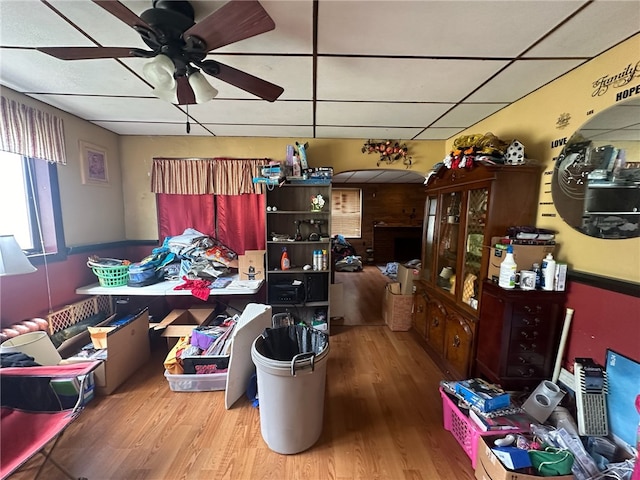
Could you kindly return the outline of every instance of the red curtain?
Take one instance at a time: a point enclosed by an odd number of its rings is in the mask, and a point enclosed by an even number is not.
[[[215,212],[214,195],[209,195],[156,194],[158,216],[159,238],[161,243],[166,237],[182,234],[186,228],[193,228],[207,235],[215,237]]]
[[[260,194],[228,195],[197,195],[165,194],[156,194],[158,215],[159,237],[161,242],[168,236],[180,235],[187,228],[193,228],[218,240],[238,254],[243,254],[247,250],[260,250],[265,249],[265,195]]]
[[[239,254],[243,254],[247,250],[265,250],[265,195],[250,194],[242,195],[216,195],[218,240],[232,249]]]

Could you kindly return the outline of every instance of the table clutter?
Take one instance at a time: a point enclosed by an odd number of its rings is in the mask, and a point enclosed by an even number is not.
[[[443,421],[445,430],[449,430],[470,458],[477,479],[484,480],[510,479],[529,480],[540,477],[563,479],[589,480],[599,478],[631,479],[637,457],[622,449],[610,438],[605,436],[580,436],[575,421],[567,408],[558,405],[565,393],[556,385],[549,381],[542,382],[534,392],[509,392],[478,377],[459,381],[440,381],[440,392],[443,403]],[[547,405],[546,411],[531,407],[531,403]]]
[[[207,300],[212,290],[222,290],[229,286],[235,278],[232,271],[239,268],[237,254],[218,240],[188,227],[181,235],[165,238],[161,246],[153,249],[150,254],[138,262],[132,262],[127,259],[101,258],[95,256],[89,257],[87,265],[98,278],[100,287],[107,288],[129,287],[143,288],[166,282],[178,282],[170,287],[176,290],[185,290],[201,300]]]

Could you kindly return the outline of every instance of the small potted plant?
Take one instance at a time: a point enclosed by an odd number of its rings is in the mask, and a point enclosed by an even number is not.
[[[322,211],[323,208],[325,204],[325,200],[321,194],[317,194],[316,196],[312,196],[311,199],[311,211],[317,212]]]

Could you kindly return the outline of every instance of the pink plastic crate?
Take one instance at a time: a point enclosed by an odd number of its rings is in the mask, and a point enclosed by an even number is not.
[[[443,422],[445,430],[450,431],[460,445],[471,460],[472,466],[475,470],[478,445],[478,440],[480,436],[495,435],[495,431],[484,432],[476,428],[474,423],[467,416],[463,414],[440,387],[440,392],[443,402]]]

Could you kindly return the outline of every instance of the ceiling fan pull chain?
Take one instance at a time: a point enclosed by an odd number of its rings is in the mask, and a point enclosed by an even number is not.
[[[186,122],[186,133],[189,134],[191,129],[189,121],[189,114],[188,112],[189,106],[187,103],[186,108],[186,117],[187,115]]]

